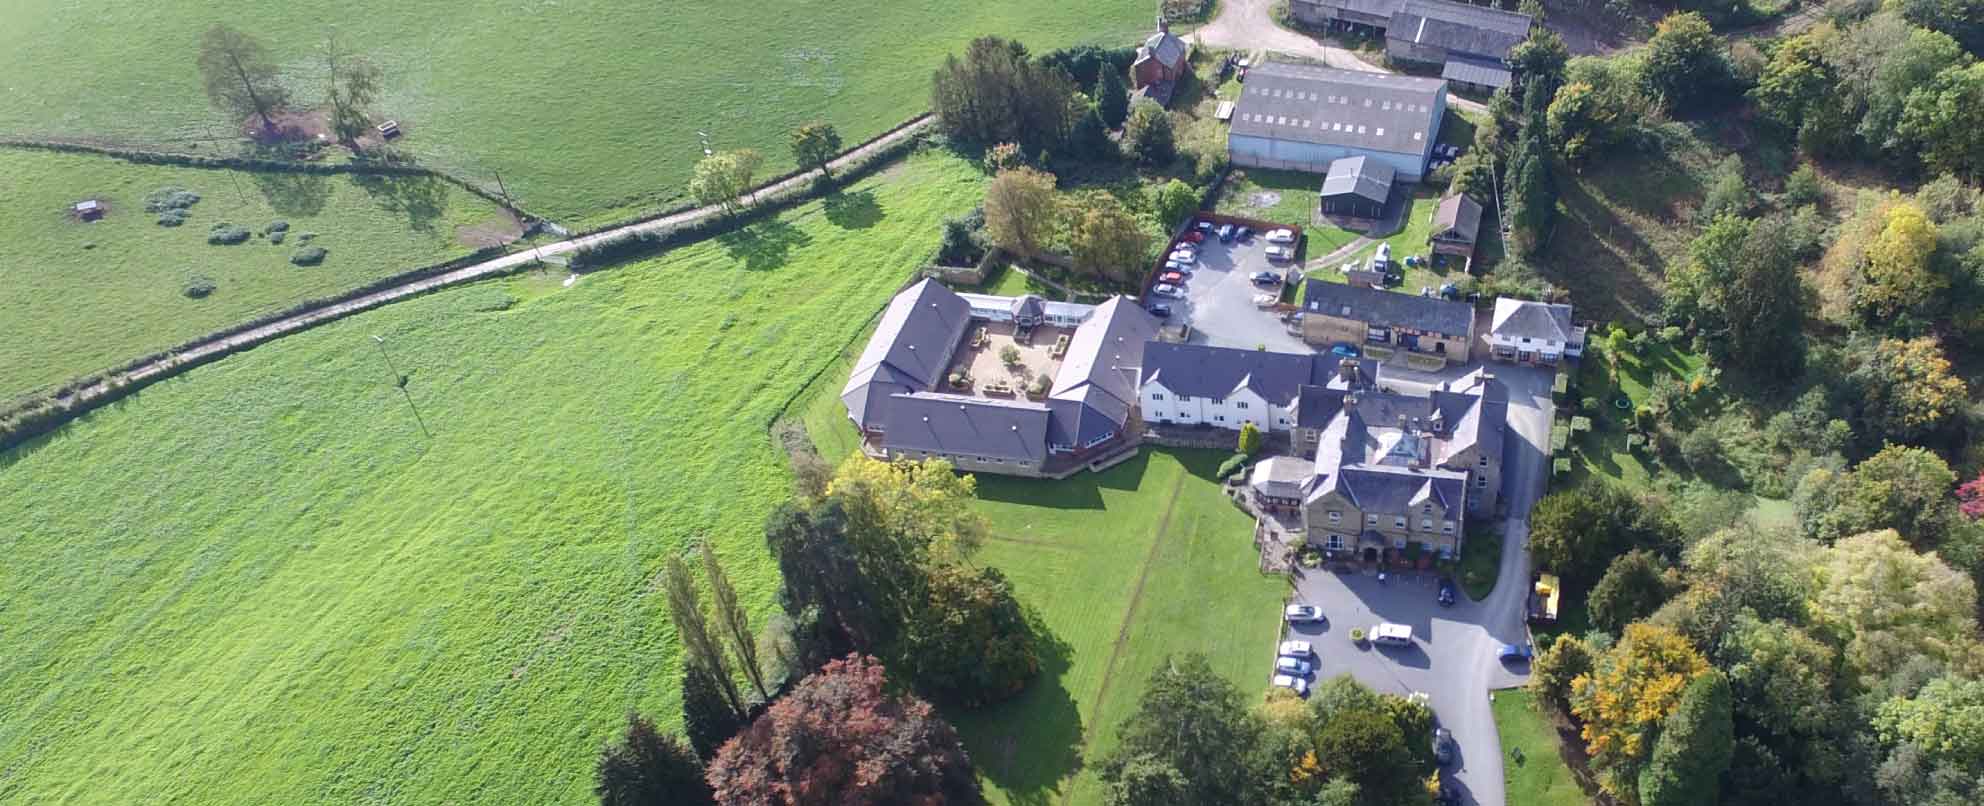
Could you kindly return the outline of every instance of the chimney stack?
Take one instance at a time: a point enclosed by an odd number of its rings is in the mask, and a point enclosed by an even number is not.
[[[1360,371],[1357,359],[1343,358],[1339,360],[1339,378],[1347,384],[1354,386],[1359,382]]]
[[[1160,13],[1157,18],[1157,25],[1159,32],[1169,34],[1168,20]]]

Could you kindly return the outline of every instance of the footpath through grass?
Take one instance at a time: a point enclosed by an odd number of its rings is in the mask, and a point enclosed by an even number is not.
[[[778,576],[763,547],[762,518],[789,494],[790,477],[766,424],[865,324],[847,311],[877,309],[937,243],[939,222],[978,203],[982,178],[970,164],[928,153],[849,190],[872,198],[872,213],[838,223],[816,203],[742,232],[561,286],[558,277],[530,275],[424,296],[280,340],[159,384],[0,458],[0,611],[7,648],[0,665],[0,803],[587,803],[596,751],[634,707],[669,725],[679,722],[678,653],[655,577],[664,557],[700,538],[714,541],[746,600],[761,614],[771,609]],[[424,436],[371,336],[381,335],[431,436]]]
[[[1586,806],[1592,802],[1585,796],[1561,755],[1559,735],[1546,718],[1536,707],[1534,697],[1520,688],[1494,692],[1492,709],[1503,747],[1507,803],[1523,806]]]
[[[498,173],[524,207],[569,225],[595,225],[687,199],[687,182],[701,151],[700,130],[716,149],[755,148],[767,158],[767,175],[793,168],[786,138],[794,127],[817,118],[832,121],[850,146],[929,109],[929,79],[947,54],[959,53],[972,37],[994,34],[1023,41],[1035,54],[1082,42],[1124,47],[1141,41],[1152,25],[1151,5],[1133,0],[984,2],[969,0],[870,3],[855,7],[798,0],[629,3],[612,0],[404,2],[400,0],[350,0],[328,15],[322,6],[267,0],[161,0],[91,5],[47,0],[13,0],[0,29],[0,73],[36,78],[0,89],[0,133],[180,143],[227,135],[233,122],[210,110],[195,67],[197,41],[207,27],[223,21],[264,40],[303,103],[319,103],[322,67],[317,50],[334,21],[341,42],[379,63],[386,79],[379,114],[402,121],[406,135],[397,145],[430,164],[490,185]]]
[[[0,185],[10,189],[0,204],[0,241],[7,251],[0,268],[0,401],[111,367],[253,317],[473,251],[457,239],[457,228],[512,223],[496,206],[444,182],[421,178],[359,179],[354,177],[248,173],[133,164],[105,157],[0,149]],[[184,187],[201,195],[182,226],[162,228],[144,208],[146,195],[166,186]],[[206,236],[215,223],[228,222],[258,233],[278,219],[290,225],[282,245],[258,236],[238,245],[210,245]],[[110,209],[104,219],[87,224],[69,215],[70,206],[87,198],[103,201]],[[294,266],[288,258],[301,246],[323,246],[329,255],[317,266]],[[212,279],[215,289],[198,300],[183,293],[194,274]]]

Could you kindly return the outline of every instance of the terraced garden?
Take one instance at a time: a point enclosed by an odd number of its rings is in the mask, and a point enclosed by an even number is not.
[[[560,277],[530,274],[422,297],[283,339],[159,384],[0,458],[0,591],[0,803],[572,803],[590,799],[594,754],[630,707],[676,722],[678,655],[654,578],[664,556],[700,538],[714,541],[748,602],[769,610],[777,575],[762,546],[761,520],[789,491],[790,478],[766,425],[864,326],[849,310],[876,310],[936,245],[939,222],[977,203],[982,178],[972,165],[926,153],[849,189],[872,203],[851,219],[815,203],[749,229],[563,286]],[[405,397],[395,386],[388,359],[407,377]]]
[[[170,347],[240,321],[473,251],[470,242],[514,229],[514,222],[495,205],[439,180],[251,173],[135,164],[103,157],[0,148],[0,185],[11,189],[0,205],[0,243],[6,243],[7,259],[0,262],[0,341],[0,401]],[[179,227],[161,227],[145,208],[146,196],[164,187],[184,187],[200,196]],[[252,232],[245,243],[215,246],[207,241],[212,226],[227,222]],[[86,224],[70,214],[71,205],[86,199],[100,200],[110,211],[100,220]],[[321,246],[328,253],[320,264],[299,267],[290,260],[298,248]],[[186,293],[197,277],[211,281],[212,291],[196,299]],[[259,234],[277,221],[288,227],[277,239]]]
[[[210,147],[231,123],[210,110],[195,70],[195,44],[205,28],[223,21],[265,41],[304,104],[321,99],[321,64],[315,54],[334,18],[341,41],[380,64],[387,80],[379,112],[405,124],[401,146],[428,163],[487,184],[498,175],[525,208],[572,226],[595,225],[681,201],[705,131],[716,148],[757,147],[768,159],[768,174],[792,168],[785,138],[793,127],[816,118],[834,121],[850,146],[928,109],[929,76],[945,56],[987,32],[1018,39],[1037,52],[1080,43],[1130,45],[1151,27],[1152,5],[1131,0],[982,2],[962,0],[869,4],[855,10],[797,0],[746,3],[700,0],[656,5],[594,0],[462,0],[443,4],[353,0],[327,16],[323,7],[266,0],[193,0],[85,5],[46,0],[18,0],[0,31],[0,73],[36,77],[0,89],[0,133]]]

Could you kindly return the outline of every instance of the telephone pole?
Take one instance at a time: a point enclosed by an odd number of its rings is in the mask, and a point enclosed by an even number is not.
[[[416,405],[407,389],[407,377],[399,372],[386,348],[386,340],[381,335],[373,335],[374,339],[393,376],[394,384],[402,394],[425,438],[431,442],[432,438]]]

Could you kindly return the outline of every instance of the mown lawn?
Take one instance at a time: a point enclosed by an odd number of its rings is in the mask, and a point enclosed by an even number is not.
[[[1039,611],[1062,649],[1050,659],[1044,676],[1014,701],[983,712],[952,713],[996,803],[1096,805],[1102,801],[1099,780],[1080,765],[1099,761],[1115,744],[1120,724],[1134,712],[1142,687],[1168,654],[1200,651],[1251,696],[1265,689],[1286,581],[1258,573],[1250,519],[1231,505],[1212,479],[1223,452],[1150,450],[1105,472],[1049,481],[979,475],[977,482],[994,537],[975,560],[998,567],[1011,577],[1023,602]],[[834,397],[838,384],[811,399],[804,416],[816,444],[831,461],[853,446],[853,429]]]
[[[1637,490],[1651,489],[1655,473],[1675,471],[1656,467],[1649,458],[1628,450],[1627,429],[1633,416],[1630,409],[1618,409],[1613,402],[1622,396],[1634,407],[1645,400],[1657,379],[1663,376],[1684,380],[1704,368],[1707,358],[1652,338],[1646,347],[1622,357],[1617,383],[1612,383],[1606,370],[1606,349],[1599,341],[1598,331],[1589,337],[1580,365],[1582,385],[1579,395],[1594,398],[1599,404],[1598,415],[1593,418],[1594,431],[1573,437],[1572,481],[1594,475]]]
[[[1494,692],[1492,709],[1503,746],[1507,803],[1525,806],[1587,806],[1591,801],[1586,797],[1560,753],[1560,740],[1556,731],[1537,709],[1532,695],[1521,688]]]
[[[496,206],[444,182],[426,179],[358,180],[353,177],[247,173],[133,164],[110,158],[0,148],[0,186],[11,188],[0,201],[0,238],[8,256],[0,264],[0,343],[0,400],[108,368],[252,317],[473,251],[458,238],[458,228],[485,224],[496,230],[512,223]],[[162,228],[144,208],[146,195],[166,186],[185,187],[202,196],[182,226]],[[214,223],[227,222],[258,232],[278,219],[291,225],[283,245],[257,237],[238,245],[209,245],[207,235]],[[319,266],[299,267],[288,261],[306,231],[330,254]],[[93,197],[111,208],[104,219],[88,224],[67,215],[72,204]],[[208,277],[218,287],[205,299],[188,298],[184,292],[193,274]]]
[[[700,538],[714,541],[748,602],[770,611],[778,576],[763,547],[762,518],[789,494],[790,476],[766,426],[865,324],[848,310],[876,310],[936,245],[939,222],[977,204],[982,178],[969,164],[932,153],[860,184],[880,215],[838,224],[817,205],[644,263],[593,274],[571,287],[530,274],[419,298],[280,340],[159,384],[0,458],[0,614],[0,801],[31,803],[589,803],[595,754],[631,707],[679,723],[678,660],[655,576],[665,556]],[[429,438],[392,382],[373,335],[383,335]]]
[[[748,3],[702,0],[660,4],[607,0],[414,2],[355,0],[327,15],[322,7],[271,0],[194,0],[86,5],[47,0],[17,0],[0,29],[0,73],[36,77],[0,88],[0,133],[101,138],[123,141],[184,143],[209,140],[234,122],[211,111],[195,68],[196,43],[207,26],[223,21],[262,39],[282,65],[301,104],[315,105],[322,98],[318,48],[334,21],[343,43],[372,57],[385,72],[385,96],[377,111],[405,126],[401,147],[436,166],[491,184],[497,173],[523,206],[566,224],[593,225],[687,200],[686,182],[702,148],[699,130],[719,149],[751,147],[764,153],[768,175],[793,167],[786,139],[791,128],[817,118],[832,121],[850,146],[928,109],[931,72],[974,37],[993,34],[1020,40],[1037,53],[1079,43],[1132,46],[1152,27],[1151,5],[1130,0],[985,2],[934,0],[844,6],[795,0]]]

